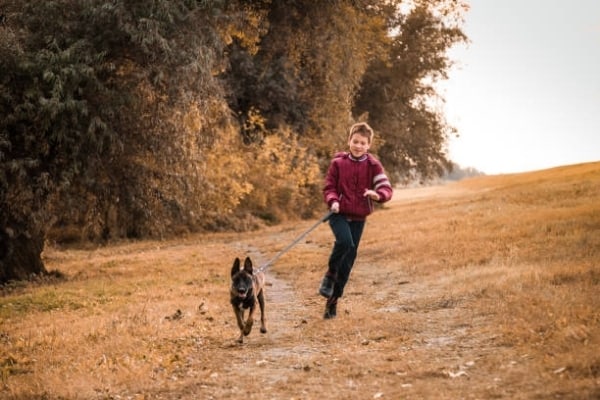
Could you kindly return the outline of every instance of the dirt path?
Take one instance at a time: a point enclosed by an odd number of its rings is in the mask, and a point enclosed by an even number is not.
[[[268,334],[260,334],[257,324],[241,346],[237,341],[237,326],[228,307],[226,313],[215,318],[216,323],[224,323],[222,334],[208,338],[190,358],[186,367],[187,371],[197,371],[190,373],[184,373],[182,379],[189,380],[190,375],[194,378],[188,385],[172,384],[153,394],[148,394],[143,398],[168,399],[176,398],[191,399],[227,399],[232,398],[258,399],[321,398],[315,394],[321,389],[310,387],[309,381],[305,381],[306,375],[320,363],[315,360],[327,353],[326,344],[307,338],[303,332],[309,313],[305,302],[301,300],[290,284],[273,271],[267,270],[266,307]],[[268,260],[255,248],[238,243],[234,245],[236,252],[250,255],[256,265],[262,265]],[[132,398],[132,394],[122,393],[123,397]]]
[[[315,355],[322,354],[325,350],[325,345],[316,345],[302,336],[302,326],[306,324],[309,312],[305,304],[300,298],[291,285],[272,270],[267,269],[265,273],[267,277],[266,298],[267,303],[268,331],[267,335],[262,335],[255,329],[250,339],[259,350],[251,352],[252,362],[245,362],[239,367],[246,368],[253,379],[258,381],[263,391],[267,393],[274,390],[279,386],[285,385],[290,378],[288,373],[296,371],[309,371]],[[266,264],[269,260],[258,249],[251,247],[244,250],[260,266]],[[233,347],[238,347],[236,343]]]
[[[334,321],[321,320],[322,298],[297,292],[292,283],[273,270],[267,270],[267,299],[268,333],[262,336],[256,327],[242,346],[236,343],[236,329],[231,315],[221,316],[226,322],[228,337],[220,337],[188,367],[204,369],[203,379],[188,386],[159,393],[156,398],[197,398],[214,399],[233,398],[262,399],[309,399],[422,398],[424,393],[432,398],[482,398],[481,393],[468,396],[470,384],[485,385],[487,393],[497,398],[510,397],[504,387],[505,381],[491,373],[489,362],[498,348],[493,330],[482,334],[482,328],[486,323],[486,315],[474,315],[469,311],[465,300],[451,295],[444,282],[410,281],[405,277],[373,272],[382,269],[357,266],[348,295],[340,306],[340,316]],[[250,255],[258,266],[268,261],[258,249],[237,243],[236,250]],[[505,365],[496,365],[495,369],[517,367],[517,361],[504,360]],[[368,304],[363,303],[365,296],[370,299]],[[444,393],[439,393],[440,387],[445,387]]]
[[[453,294],[445,281],[413,281],[384,273],[380,275],[358,266],[350,290],[339,310],[341,314],[334,322],[321,320],[321,300],[317,295],[306,297],[295,290],[293,284],[272,271],[267,272],[268,333],[262,336],[256,328],[242,346],[235,343],[235,329],[229,329],[231,336],[211,356],[214,362],[220,358],[222,365],[208,375],[207,383],[187,387],[183,399],[193,394],[199,398],[215,399],[243,397],[250,399],[296,399],[437,398],[444,399],[467,398],[528,398],[519,395],[524,388],[536,385],[535,377],[528,376],[528,354],[517,354],[502,343],[501,335],[493,329],[484,313],[473,313],[468,306],[469,300]],[[245,248],[259,265],[267,261],[257,249]],[[364,296],[370,297],[369,304],[364,303]],[[171,398],[172,392],[162,398]],[[327,388],[335,388],[333,393]]]

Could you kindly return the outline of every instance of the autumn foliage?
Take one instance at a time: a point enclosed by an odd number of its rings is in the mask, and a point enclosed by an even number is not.
[[[429,84],[442,77],[451,63],[445,52],[456,42],[466,40],[459,27],[463,4],[443,0],[415,1],[410,8],[400,2],[358,1],[146,1],[56,0],[40,2],[2,0],[0,6],[3,18],[0,27],[0,240],[0,282],[22,278],[45,271],[40,256],[45,241],[103,242],[125,238],[159,238],[205,230],[245,230],[267,223],[319,214],[321,175],[332,153],[345,148],[346,128],[357,119],[369,120],[377,132],[381,159],[395,181],[415,175],[425,179],[438,175],[449,165],[444,144],[451,130],[437,111],[426,108],[425,97],[438,96]]]

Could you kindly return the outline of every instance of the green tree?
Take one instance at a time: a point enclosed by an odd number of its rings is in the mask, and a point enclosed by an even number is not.
[[[61,14],[72,17],[79,11],[75,8],[62,9],[57,2],[10,4],[4,9],[8,18],[0,29],[0,68],[3,72],[0,79],[0,192],[0,283],[12,279],[21,279],[46,271],[40,257],[47,227],[53,223],[52,203],[80,172],[93,165],[99,156],[110,151],[110,143],[116,139],[106,120],[107,115],[100,109],[93,107],[94,99],[90,94],[96,94],[101,98],[107,91],[97,76],[103,73],[102,55],[94,52],[89,43],[83,39],[62,40],[58,37],[47,35],[49,27],[41,17],[45,12],[50,16]],[[36,37],[27,34],[31,31],[40,32]],[[72,29],[68,24],[60,28],[67,30]],[[91,64],[101,64],[96,71]]]
[[[72,224],[87,238],[160,236],[168,231],[207,224],[238,204],[250,188],[204,166],[204,160],[224,155],[233,171],[245,171],[240,154],[230,151],[239,143],[216,74],[223,64],[222,51],[225,39],[242,22],[229,16],[238,14],[232,7],[245,7],[243,2],[147,1],[56,0],[43,2],[17,1],[2,3],[7,20],[0,28],[0,66],[3,73],[0,80],[0,282],[45,272],[41,256],[48,227]],[[254,27],[251,23],[243,33],[251,41]]]

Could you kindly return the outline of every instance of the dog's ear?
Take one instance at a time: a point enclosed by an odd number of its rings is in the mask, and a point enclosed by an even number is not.
[[[246,257],[244,264],[244,270],[250,274],[254,273],[253,272],[253,265],[251,260],[250,257]]]
[[[231,275],[232,277],[237,273],[240,271],[240,259],[236,257],[236,258],[234,261],[231,271]]]

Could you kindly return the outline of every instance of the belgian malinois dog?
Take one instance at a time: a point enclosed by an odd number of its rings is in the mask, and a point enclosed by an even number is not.
[[[261,314],[261,333],[267,333],[265,318],[265,297],[264,293],[265,281],[265,276],[263,272],[259,271],[254,272],[252,262],[250,258],[246,257],[243,268],[241,268],[241,262],[239,258],[235,258],[231,271],[231,278],[232,282],[231,287],[230,300],[236,317],[237,323],[241,333],[238,342],[243,344],[243,337],[250,334],[254,321],[254,314],[257,300],[259,305]],[[245,310],[248,310],[248,316],[244,322],[244,316]]]

